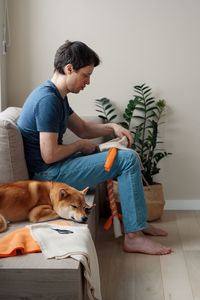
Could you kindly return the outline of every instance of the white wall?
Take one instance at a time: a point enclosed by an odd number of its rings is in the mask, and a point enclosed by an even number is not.
[[[0,0],[0,111],[4,110],[7,106],[7,102],[6,83],[6,55],[3,55],[2,50],[2,44],[3,36],[2,32],[5,15],[5,0]]]
[[[118,0],[76,0],[72,1],[64,0],[8,0],[11,26],[12,44],[8,54],[8,104],[21,106],[32,89],[52,76],[54,55],[56,50],[66,39],[83,41],[96,50],[102,60],[102,64],[95,70],[91,80],[91,85],[78,95],[69,95],[70,104],[78,114],[93,115],[95,111],[94,99],[108,96],[122,111],[133,94],[133,85],[145,83],[151,86],[156,97],[165,98],[168,104],[168,113],[165,126],[162,132],[166,149],[174,154],[170,157],[160,162],[161,172],[157,179],[164,184],[165,198],[171,200],[191,200],[200,199],[200,186],[199,182],[200,174],[200,157],[199,153],[200,143],[199,133],[200,123],[199,113],[200,109],[199,98],[200,66],[200,0],[194,0],[126,0],[122,1]]]

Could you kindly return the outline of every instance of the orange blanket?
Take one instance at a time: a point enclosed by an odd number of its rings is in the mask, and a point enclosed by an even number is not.
[[[1,238],[0,239],[0,257],[7,257],[14,256],[20,254],[24,254],[37,252],[41,252],[40,246],[39,245],[33,238],[30,232],[29,228],[24,227],[22,228],[14,231]],[[67,222],[59,223],[60,222],[54,222],[54,224],[65,225],[71,225]]]

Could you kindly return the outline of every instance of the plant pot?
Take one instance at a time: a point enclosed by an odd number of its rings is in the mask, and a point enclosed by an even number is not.
[[[144,187],[144,191],[146,202],[148,213],[148,221],[153,221],[159,219],[162,215],[165,203],[163,191],[162,184],[158,183],[154,183],[156,184],[146,186]]]
[[[148,221],[153,221],[159,219],[162,215],[165,203],[163,191],[162,184],[158,183],[154,183],[156,184],[146,186],[144,187],[144,191],[146,202],[148,214]],[[119,212],[121,212],[120,205],[120,199],[118,189],[118,185],[117,181],[113,181],[113,188],[114,194],[118,209]]]

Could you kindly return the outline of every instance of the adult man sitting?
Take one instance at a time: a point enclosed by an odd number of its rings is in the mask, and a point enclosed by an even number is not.
[[[123,217],[125,234],[124,243],[124,250],[128,252],[140,252],[150,254],[167,254],[171,252],[171,249],[147,238],[143,233],[154,235],[168,235],[163,230],[155,228],[147,224],[147,213],[142,182],[140,172],[140,165],[136,154],[131,151],[119,150],[109,173],[104,170],[104,164],[106,160],[108,152],[97,152],[97,145],[88,139],[109,135],[113,133],[118,137],[126,136],[129,142],[129,148],[133,141],[131,133],[119,125],[113,123],[103,124],[98,124],[85,122],[73,111],[68,102],[67,94],[72,93],[78,93],[90,84],[90,77],[95,67],[99,65],[100,61],[98,56],[95,52],[82,42],[74,42],[66,41],[56,52],[54,63],[54,73],[52,79],[37,87],[29,96],[24,104],[22,112],[18,121],[18,126],[23,137],[26,161],[31,178],[44,181],[60,181],[72,186],[80,190],[88,186],[92,186],[117,176]],[[62,137],[67,127],[81,139],[71,144],[62,144]]]

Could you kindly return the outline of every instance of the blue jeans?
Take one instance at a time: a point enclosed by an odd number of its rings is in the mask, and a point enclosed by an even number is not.
[[[45,171],[34,174],[33,179],[43,181],[57,181],[65,183],[79,190],[81,190],[88,186],[92,187],[109,179],[117,177],[124,225],[125,233],[138,231],[147,228],[147,212],[142,181],[140,171],[140,164],[137,155],[132,151],[122,150],[118,150],[115,160],[109,172],[104,170],[104,165],[107,157],[108,151],[101,152],[85,156],[79,153],[59,162],[55,163]]]

